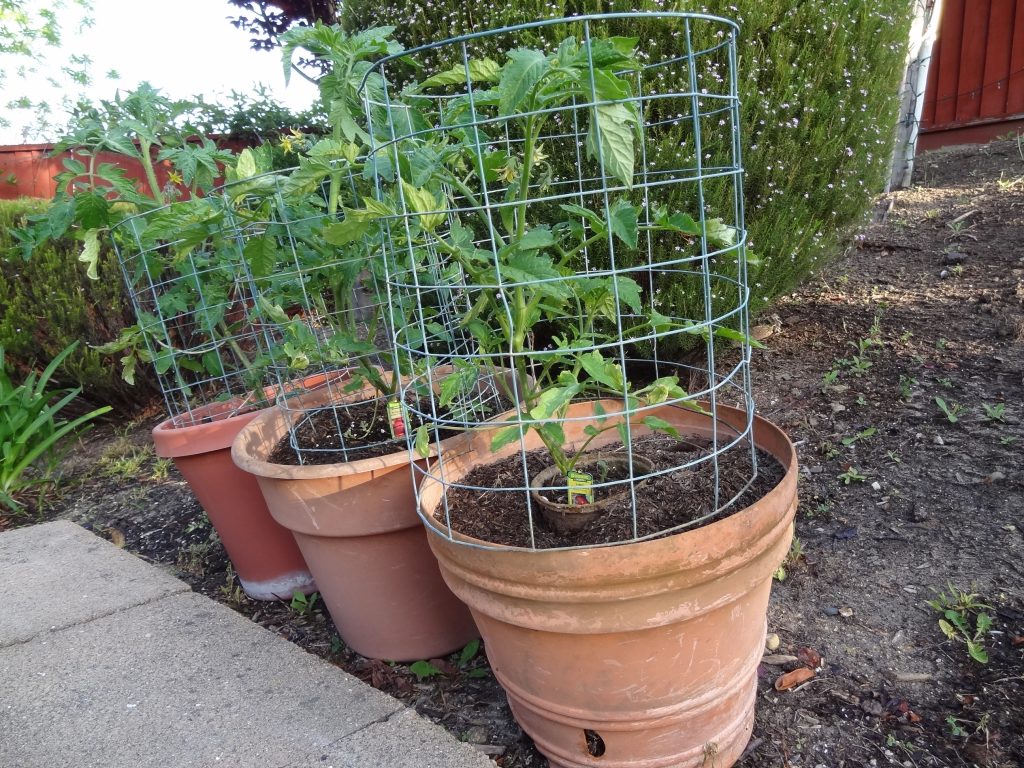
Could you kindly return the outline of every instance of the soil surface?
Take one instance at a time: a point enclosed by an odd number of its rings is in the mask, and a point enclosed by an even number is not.
[[[665,435],[651,435],[633,440],[635,454],[651,461],[653,476],[636,482],[634,490],[636,515],[628,485],[610,486],[616,498],[606,497],[603,511],[578,530],[566,531],[552,526],[543,516],[543,510],[532,511],[535,520],[533,545],[539,549],[581,546],[626,541],[634,537],[653,537],[699,520],[706,525],[719,517],[713,513],[736,496],[730,510],[740,509],[764,495],[780,482],[785,471],[771,455],[758,450],[758,472],[754,474],[749,447],[724,452],[718,459],[719,506],[714,493],[714,471],[709,460],[692,468],[673,469],[694,460],[707,451]],[[478,539],[507,546],[530,547],[530,511],[527,507],[527,494],[522,489],[527,487],[520,456],[514,455],[496,463],[477,467],[457,482],[465,486],[448,489],[448,504],[443,513],[435,513],[442,525],[449,522],[456,531]],[[527,474],[533,479],[551,464],[543,449],[527,453]],[[609,454],[622,449],[621,441],[607,446]],[[493,491],[479,491],[474,488],[493,488]],[[562,501],[567,491],[561,490]]]
[[[755,390],[760,413],[786,428],[800,450],[800,505],[796,544],[774,589],[767,622],[772,648],[761,666],[756,726],[741,768],[856,768],[870,766],[1013,768],[1024,765],[1024,345],[1024,164],[1016,141],[928,154],[918,158],[915,187],[880,200],[875,222],[858,234],[845,256],[757,321],[773,332],[755,358]],[[195,590],[226,603],[247,617],[399,698],[494,758],[504,768],[541,768],[547,764],[511,718],[503,695],[486,665],[485,648],[411,667],[358,657],[341,643],[320,603],[258,603],[244,599],[213,530],[172,465],[153,457],[148,431],[160,417],[152,412],[126,428],[107,425],[89,434],[64,462],[62,486],[30,517],[0,517],[0,528],[57,518],[68,518],[184,578]],[[982,612],[992,625],[977,638],[988,663],[973,660],[963,638],[947,639],[930,600],[961,614],[972,636]]]

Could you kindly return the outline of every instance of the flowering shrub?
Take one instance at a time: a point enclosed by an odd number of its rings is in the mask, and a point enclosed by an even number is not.
[[[912,0],[806,0],[738,0],[700,4],[645,0],[523,0],[519,3],[398,0],[351,0],[344,5],[343,22],[351,29],[395,23],[397,38],[409,48],[455,35],[550,17],[638,10],[680,10],[720,14],[740,23],[740,80],[746,216],[750,247],[762,258],[751,269],[752,309],[756,310],[794,287],[836,252],[848,229],[860,221],[872,196],[884,182],[894,134],[899,80],[903,68]],[[609,27],[615,33],[640,37],[640,54],[683,48],[675,37],[680,32],[662,21],[629,18]],[[676,305],[676,314],[691,315],[700,298],[683,279],[665,299]],[[732,189],[709,186],[704,199],[712,216],[732,209]],[[551,45],[541,28],[510,38],[494,38],[496,46]],[[678,153],[680,167],[694,162],[693,147],[668,139],[649,151]],[[730,132],[719,128],[701,150],[710,158],[721,154]],[[428,52],[417,57],[430,71],[441,68]],[[692,200],[673,201],[679,209],[692,208]]]

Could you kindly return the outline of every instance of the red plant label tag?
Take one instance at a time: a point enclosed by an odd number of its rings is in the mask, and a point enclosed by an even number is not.
[[[406,436],[403,404],[396,400],[388,401],[387,408],[387,412],[392,438],[397,439]]]
[[[567,476],[568,496],[568,504],[576,506],[594,503],[593,477],[591,474],[574,470],[569,472]]]

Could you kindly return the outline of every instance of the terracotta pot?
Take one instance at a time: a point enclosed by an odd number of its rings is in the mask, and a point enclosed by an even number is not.
[[[301,411],[270,409],[242,428],[231,450],[236,465],[257,479],[272,516],[291,531],[315,577],[321,594],[342,639],[353,649],[366,657],[405,661],[434,658],[458,649],[479,635],[469,611],[445,586],[417,515],[409,458],[405,449],[383,457],[338,464],[293,466],[269,463],[268,456],[293,423],[304,416]]]
[[[231,459],[230,448],[239,431],[263,411],[256,410],[238,413],[240,401],[228,401],[195,408],[191,413],[193,423],[183,424],[171,418],[157,425],[152,432],[157,456],[171,458],[206,512],[224,547],[245,593],[255,600],[290,599],[296,590],[308,595],[317,590],[313,578],[289,531],[279,525],[271,516],[255,479],[235,466]]]
[[[569,550],[532,550],[486,544],[457,534],[454,542],[433,516],[443,498],[443,486],[431,477],[422,483],[420,500],[431,543],[447,583],[471,608],[484,639],[491,667],[506,691],[513,714],[554,767],[615,766],[726,768],[736,762],[753,728],[757,665],[762,655],[772,575],[789,550],[796,506],[797,471],[795,450],[785,434],[764,419],[755,420],[754,443],[776,457],[785,469],[784,479],[763,498],[710,525],[651,541]],[[481,432],[466,439],[444,464],[448,482],[457,482],[473,467],[517,452],[514,444],[492,454],[490,432]],[[686,409],[668,407],[652,412],[688,435],[710,435],[710,418]],[[719,406],[719,419],[738,428],[745,422],[743,412]],[[578,440],[585,421],[566,423],[569,441]],[[569,415],[586,416],[590,404],[582,403]],[[528,434],[528,448],[540,447],[534,433]]]

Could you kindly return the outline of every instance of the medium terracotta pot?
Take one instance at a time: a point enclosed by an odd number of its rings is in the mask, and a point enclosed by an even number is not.
[[[443,485],[429,476],[420,488],[420,502],[431,545],[450,588],[470,606],[483,636],[492,670],[505,689],[515,717],[555,768],[586,766],[728,768],[741,754],[753,728],[757,668],[764,646],[767,607],[773,574],[789,549],[796,506],[797,470],[795,450],[783,431],[759,417],[754,424],[754,444],[776,457],[785,469],[784,479],[764,497],[718,522],[651,541],[567,550],[532,550],[488,544],[455,534],[454,542],[433,515],[443,501]],[[473,467],[517,452],[517,444],[492,454],[489,430],[467,437],[444,464],[448,482],[457,482]],[[689,410],[667,407],[650,412],[675,425],[683,434],[706,436],[712,431],[710,418]],[[718,406],[719,420],[742,429],[744,412]],[[586,421],[565,423],[569,441],[578,440]],[[586,416],[590,403],[572,405],[570,416]],[[527,437],[528,450],[541,445],[532,431]],[[644,427],[634,427],[635,436],[649,431]]]
[[[239,401],[227,401],[196,408],[191,413],[191,423],[185,424],[173,419],[162,421],[152,431],[156,455],[172,459],[205,511],[218,535],[246,594],[256,600],[290,599],[295,591],[311,595],[317,588],[303,558],[290,533],[272,519],[255,478],[234,466],[229,449],[239,431],[262,412],[257,409],[239,413]]]
[[[417,513],[408,452],[404,449],[388,456],[338,464],[293,466],[270,463],[267,457],[303,412],[269,409],[240,430],[231,451],[236,466],[256,477],[272,516],[291,531],[316,579],[322,597],[343,641],[366,657],[405,661],[434,658],[460,648],[480,635],[467,608],[449,590],[442,579]]]

